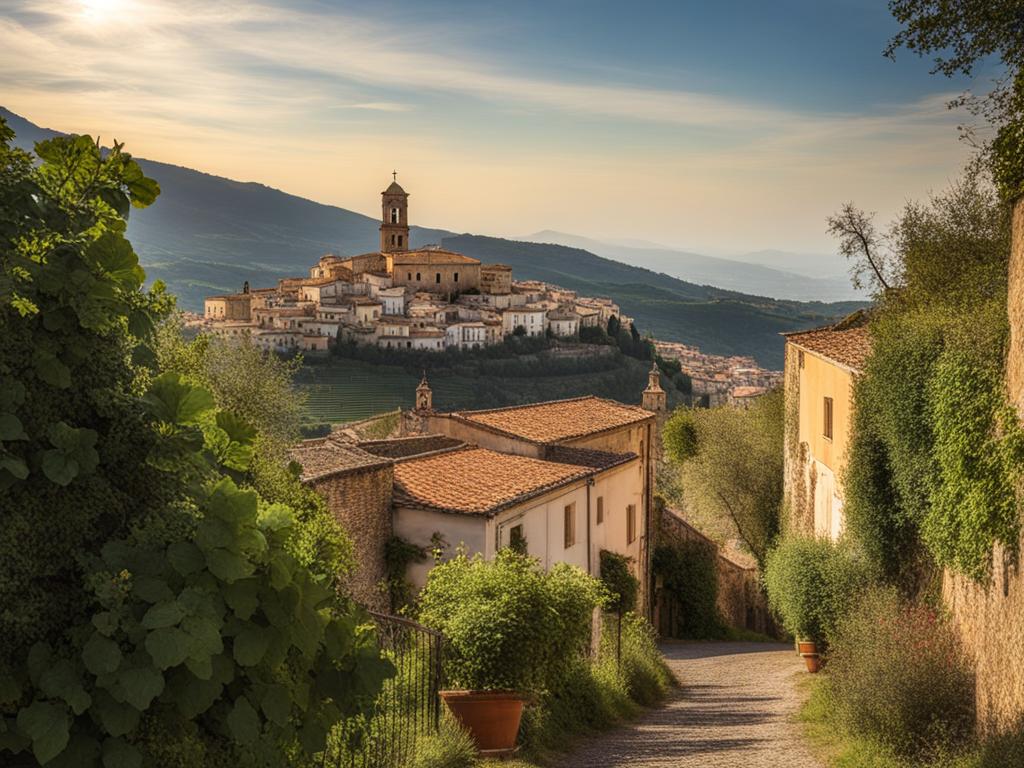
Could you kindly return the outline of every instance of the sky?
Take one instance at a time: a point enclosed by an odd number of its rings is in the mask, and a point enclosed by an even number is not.
[[[892,62],[881,53],[896,28],[883,0],[514,0],[378,0],[372,3],[151,0],[0,0],[0,104],[44,127],[122,140],[135,155],[258,183],[374,216],[393,169],[409,194],[412,223],[514,238],[546,228],[606,240],[640,240],[719,255],[770,249],[834,253],[824,219],[849,199],[887,219],[907,201],[942,188],[956,175],[970,151],[959,141],[956,126],[969,118],[946,109],[946,102],[971,84],[929,74],[930,62],[903,51]]]

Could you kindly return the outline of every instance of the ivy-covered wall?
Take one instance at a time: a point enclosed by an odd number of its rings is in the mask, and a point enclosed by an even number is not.
[[[989,733],[1011,728],[1024,716],[1024,575],[1020,564],[1007,547],[997,543],[992,552],[991,584],[981,583],[947,569],[943,575],[943,596],[963,640],[974,658],[977,676],[976,701],[980,728]],[[1015,205],[1013,221],[1013,243],[1009,274],[1008,308],[1010,323],[1010,342],[1007,363],[1007,385],[1009,397],[1024,422],[1024,197]],[[1024,534],[1017,549],[1024,554]]]

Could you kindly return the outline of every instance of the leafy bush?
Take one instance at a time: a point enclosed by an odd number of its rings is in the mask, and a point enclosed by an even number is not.
[[[445,715],[441,720],[438,733],[422,737],[417,740],[408,768],[471,768],[476,764],[477,748],[471,736],[449,715]]]
[[[974,721],[974,693],[971,667],[954,633],[942,617],[929,608],[905,603],[893,589],[879,589],[869,592],[839,625],[833,638],[829,661],[831,698],[848,730],[874,739],[899,756],[924,758],[948,752],[971,739]]]
[[[542,690],[557,674],[559,665],[584,653],[589,640],[591,613],[607,599],[600,583],[573,566],[558,564],[548,574],[541,571],[534,559],[504,548],[493,561],[467,557],[464,552],[432,569],[419,600],[419,621],[446,634],[446,678],[452,686],[477,690]]]
[[[848,542],[834,542],[827,538],[786,536],[769,552],[764,580],[770,607],[780,618],[786,630],[799,639],[824,643],[831,642],[841,618],[847,614],[861,592],[873,582],[875,573],[865,557]]]
[[[297,512],[238,485],[248,478],[258,431],[233,412],[215,409],[214,394],[171,373],[154,376],[153,326],[174,304],[157,285],[149,295],[140,292],[145,276],[125,235],[127,210],[152,203],[160,189],[119,146],[106,153],[88,137],[62,137],[37,144],[40,163],[8,146],[11,135],[0,119],[0,406],[0,600],[0,761],[59,766],[92,766],[290,764],[320,749],[328,726],[369,706],[389,669],[358,612],[336,594],[322,560],[310,550]]]
[[[608,609],[621,613],[632,611],[636,604],[639,582],[630,569],[632,558],[602,549],[600,555],[600,570],[601,580],[611,597],[611,602],[607,605]]]
[[[699,639],[711,639],[723,636],[725,628],[717,606],[718,587],[717,554],[714,547],[708,543],[700,541],[683,541],[657,547],[653,559],[653,570],[656,575],[662,577],[664,588],[675,601],[678,608],[676,626],[672,628],[672,636]]]
[[[616,663],[615,678],[631,700],[645,706],[650,706],[661,700],[675,683],[675,679],[665,663],[657,648],[655,631],[643,617],[635,613],[626,613],[618,622],[609,620],[604,623],[601,641],[601,664],[607,667]]]

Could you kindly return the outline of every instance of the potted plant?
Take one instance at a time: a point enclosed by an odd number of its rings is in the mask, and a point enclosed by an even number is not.
[[[527,695],[541,676],[549,654],[547,625],[551,625],[543,576],[532,559],[506,548],[492,561],[466,557],[462,551],[450,561],[433,567],[419,599],[419,621],[442,632],[445,638],[444,669],[446,687],[440,695],[456,719],[469,731],[482,755],[496,756],[513,752]]]

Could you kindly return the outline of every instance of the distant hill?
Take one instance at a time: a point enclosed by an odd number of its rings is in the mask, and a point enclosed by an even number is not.
[[[780,252],[761,251],[733,259],[729,259],[676,250],[652,244],[635,243],[623,244],[606,242],[550,230],[546,230],[523,238],[530,242],[559,244],[585,249],[595,254],[695,282],[748,293],[760,293],[783,299],[796,300],[843,301],[860,299],[846,275],[831,261],[810,266],[815,272],[805,272],[803,268],[808,257]],[[801,268],[795,270],[781,266],[795,263]]]
[[[800,302],[760,297],[689,282],[664,274],[598,256],[586,250],[559,245],[522,242],[472,235],[460,235],[443,239],[443,246],[488,262],[499,262],[511,266],[515,274],[555,283],[587,295],[608,296],[617,301],[625,313],[636,318],[640,327],[659,338],[697,345],[711,353],[752,355],[763,365],[781,368],[783,344],[779,333],[824,324],[832,318],[847,314],[862,306],[864,302]]]
[[[205,295],[239,289],[246,279],[254,286],[271,285],[281,277],[304,274],[317,258],[327,252],[353,254],[374,250],[378,244],[378,221],[372,217],[315,202],[256,183],[236,181],[169,164],[139,158],[146,173],[159,181],[162,192],[155,206],[132,213],[128,231],[150,279],[163,279],[185,309],[200,310]],[[516,278],[545,280],[586,293],[611,296],[637,321],[640,328],[661,338],[695,344],[714,354],[753,354],[762,364],[781,368],[783,344],[778,332],[813,326],[849,312],[862,304],[780,301],[684,281],[677,273],[665,274],[600,256],[587,250],[554,244],[527,243],[413,226],[410,238],[414,246],[437,242],[488,262],[500,261],[514,267]],[[39,127],[1,107],[0,113],[17,133],[16,144],[28,150],[37,141],[59,134]]]

